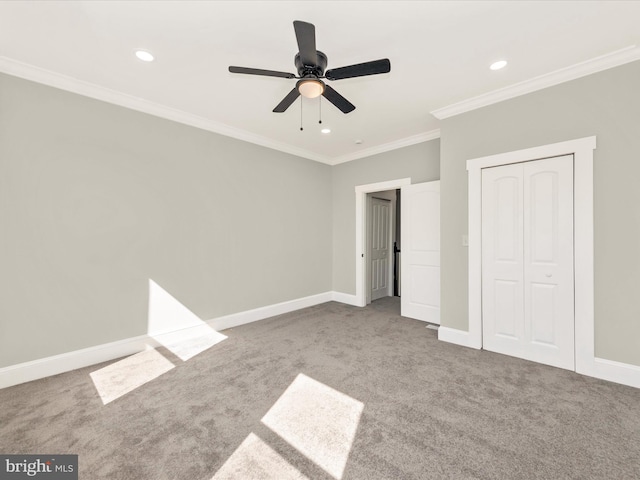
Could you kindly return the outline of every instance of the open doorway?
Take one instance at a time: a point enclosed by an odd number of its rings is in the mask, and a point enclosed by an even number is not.
[[[400,229],[401,221],[400,208],[401,196],[400,189],[395,188],[373,192],[366,194],[366,250],[365,260],[366,282],[366,300],[367,304],[385,297],[399,297],[401,288],[400,281]]]
[[[411,178],[404,178],[364,185],[359,185],[355,187],[355,223],[356,227],[355,236],[355,249],[356,253],[355,264],[356,290],[354,305],[362,307],[367,305],[367,280],[366,268],[368,256],[364,259],[367,252],[367,227],[366,223],[367,217],[367,194],[371,193],[398,189],[411,184]]]
[[[399,189],[402,191],[402,234],[401,259],[397,277],[402,279],[400,286],[401,297],[384,297],[388,298],[401,298],[401,315],[431,323],[440,325],[440,268],[439,264],[440,252],[440,209],[439,205],[440,189],[440,181],[433,181],[416,184],[411,184],[411,177],[355,187],[356,247],[356,296],[354,305],[363,307],[367,305],[367,266],[369,258],[367,247],[367,194]]]

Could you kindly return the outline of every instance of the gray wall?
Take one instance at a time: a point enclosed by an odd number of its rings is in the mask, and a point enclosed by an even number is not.
[[[331,291],[331,167],[6,75],[0,75],[0,367],[147,333],[148,279],[153,279],[203,320],[327,291]]]
[[[461,245],[461,237],[468,229],[466,160],[478,157],[594,135],[597,135],[597,148],[594,153],[595,313],[596,356],[640,366],[640,242],[640,62],[635,62],[444,120],[441,124],[442,254],[442,325],[468,331],[467,248]]]
[[[415,145],[334,166],[332,170],[333,190],[333,290],[349,294],[355,294],[355,186],[411,177],[413,183],[417,183],[439,179],[440,141],[437,139]]]
[[[355,186],[410,176],[414,183],[442,179],[442,324],[467,330],[467,248],[461,245],[461,236],[467,233],[467,159],[587,136],[596,134],[595,189],[596,356],[640,366],[640,301],[636,295],[640,279],[640,254],[637,247],[640,236],[640,93],[640,61],[444,120],[440,139],[331,167],[19,79],[0,74],[0,344],[0,367],[147,333],[148,279],[153,279],[203,320],[331,290],[355,294]]]

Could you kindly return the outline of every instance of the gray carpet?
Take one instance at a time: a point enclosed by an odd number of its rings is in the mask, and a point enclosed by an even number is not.
[[[104,405],[90,375],[111,362],[0,390],[0,453],[78,453],[81,479],[171,479],[208,480],[214,478],[407,479],[451,478],[508,479],[530,478],[551,479],[640,479],[640,390],[492,353],[463,348],[437,341],[437,332],[426,328],[424,323],[400,317],[398,298],[385,298],[363,309],[332,302],[225,331],[228,338],[185,362],[163,347],[157,350],[175,366],[153,380]],[[337,454],[338,467],[326,466]],[[299,401],[306,387],[309,401]]]

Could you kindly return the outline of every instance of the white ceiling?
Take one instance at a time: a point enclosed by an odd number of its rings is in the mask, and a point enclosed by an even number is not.
[[[0,71],[24,77],[331,164],[437,137],[440,118],[636,59],[640,59],[640,1],[428,1],[297,1],[293,2],[193,1],[21,1],[0,3]],[[230,74],[226,67],[236,65],[296,73],[292,58],[298,52],[292,22],[299,19],[316,25],[317,48],[328,55],[329,69],[389,57],[392,66],[390,74],[335,81],[330,84],[358,108],[346,116],[323,99],[322,122],[333,130],[329,135],[320,134],[317,100],[303,99],[303,131],[299,131],[301,116],[299,99],[282,115],[271,111],[295,84],[295,80]],[[144,63],[134,58],[135,49],[145,48],[156,56],[154,63]],[[488,65],[499,58],[510,61],[504,70],[490,71]]]

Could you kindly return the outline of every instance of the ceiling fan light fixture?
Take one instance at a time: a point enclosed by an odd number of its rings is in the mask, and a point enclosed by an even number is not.
[[[316,98],[324,93],[324,83],[317,79],[303,79],[298,82],[297,87],[299,94],[307,98]]]

